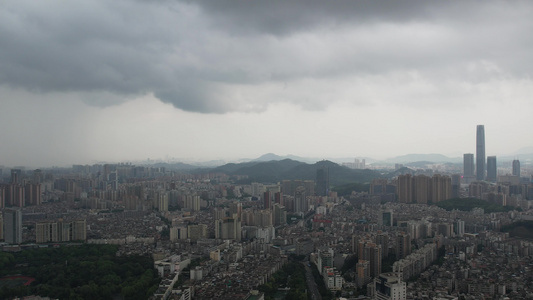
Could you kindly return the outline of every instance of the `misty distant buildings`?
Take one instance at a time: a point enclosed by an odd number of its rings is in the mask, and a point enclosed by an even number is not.
[[[486,168],[485,161],[486,157],[485,152],[485,138],[484,125],[477,125],[476,138],[476,178],[479,182],[485,180],[485,176]]]
[[[521,173],[520,166],[520,161],[516,159],[512,161],[512,175],[520,177],[520,171]]]
[[[366,167],[366,163],[365,159],[360,160],[358,159],[354,159],[354,162],[348,162],[342,163],[342,165],[351,169],[365,169]]]

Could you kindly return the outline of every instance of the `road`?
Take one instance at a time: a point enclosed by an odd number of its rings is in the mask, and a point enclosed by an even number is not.
[[[308,262],[302,262],[306,270],[306,280],[308,291],[311,295],[311,299],[314,300],[322,300],[322,298],[318,290],[318,288],[313,276],[312,271],[310,267],[307,266]]]

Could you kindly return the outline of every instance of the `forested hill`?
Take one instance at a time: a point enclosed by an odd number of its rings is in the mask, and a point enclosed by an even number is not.
[[[279,161],[257,162],[249,162],[237,164],[228,164],[209,170],[211,172],[219,172],[231,175],[247,175],[249,182],[278,182],[284,180],[315,180],[317,171],[319,168],[327,167],[329,172],[330,185],[335,186],[349,183],[358,182],[362,183],[369,182],[375,178],[381,177],[379,172],[367,169],[351,169],[326,160],[317,162],[313,164],[309,164],[289,159]]]

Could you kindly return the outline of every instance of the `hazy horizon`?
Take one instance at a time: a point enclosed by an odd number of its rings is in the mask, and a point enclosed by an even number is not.
[[[461,160],[454,163],[462,163],[462,154],[456,156],[437,153],[411,153],[394,156],[392,157],[378,158],[367,156],[341,157],[315,157],[301,156],[292,154],[265,153],[256,157],[240,157],[232,159],[225,158],[201,159],[193,159],[173,157],[158,158],[156,157],[132,160],[108,161],[98,161],[94,160],[90,161],[79,161],[60,165],[56,164],[31,165],[17,164],[10,165],[6,164],[0,164],[0,169],[12,169],[23,168],[27,170],[38,169],[63,168],[69,168],[75,165],[117,164],[140,164],[138,165],[161,163],[180,163],[201,166],[217,166],[229,163],[237,163],[253,161],[259,159],[265,155],[272,154],[283,158],[292,157],[297,160],[308,163],[314,163],[323,160],[329,160],[336,163],[352,162],[356,159],[367,159],[367,165],[374,163],[391,163],[396,159],[406,156],[422,156],[441,155],[451,159],[446,162],[453,162],[453,160]],[[533,151],[529,152],[505,154],[499,156],[498,164],[507,162],[509,163],[514,159],[520,159],[520,154],[527,154],[532,155]],[[522,164],[532,160],[528,158],[522,160]],[[423,160],[414,160],[408,162],[413,163]],[[405,162],[397,161],[400,164]],[[432,161],[438,164],[439,161]],[[505,160],[501,161],[502,156]]]
[[[453,2],[431,1],[384,2],[378,1],[338,1],[333,4],[312,0],[304,5],[297,1],[240,2],[226,1],[79,1],[74,3],[54,0],[45,3],[22,0],[0,2],[0,39],[3,45],[0,54],[0,139],[2,143],[0,165],[40,167],[175,158],[190,161],[253,159],[267,153],[322,158],[368,157],[382,159],[413,153],[439,153],[452,157],[475,152],[475,125],[485,124],[486,155],[514,155],[519,150],[533,147],[528,126],[533,106],[532,2],[470,1]]]

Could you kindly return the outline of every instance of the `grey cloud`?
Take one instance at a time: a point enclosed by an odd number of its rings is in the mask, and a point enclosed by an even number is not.
[[[512,7],[497,1],[476,2],[414,1],[310,1],[305,3],[293,1],[254,1],[250,2],[226,1],[119,1],[40,2],[30,1],[4,2],[0,4],[0,84],[38,93],[73,92],[105,95],[97,100],[85,96],[85,102],[100,105],[120,103],[118,99],[150,94],[183,110],[208,113],[222,113],[230,111],[261,111],[271,102],[279,101],[290,102],[306,107],[304,98],[309,98],[307,107],[324,107],[332,103],[331,99],[310,99],[315,95],[325,94],[311,86],[301,98],[280,97],[273,98],[252,89],[276,84],[281,86],[310,79],[329,81],[336,78],[375,76],[415,71],[433,82],[454,80],[471,82],[486,81],[499,76],[526,77],[530,75],[532,56],[532,21],[527,17],[532,7],[528,2],[518,2]]]
[[[382,1],[368,0],[356,1],[344,0],[332,2],[328,1],[314,0],[305,2],[286,0],[244,2],[240,1],[224,0],[220,1],[196,1],[206,12],[211,18],[211,22],[217,26],[227,27],[234,31],[245,33],[283,35],[319,27],[332,27],[347,24],[358,24],[372,22],[410,22],[431,17],[433,13],[443,7],[442,1],[426,1],[422,0],[404,1]]]

